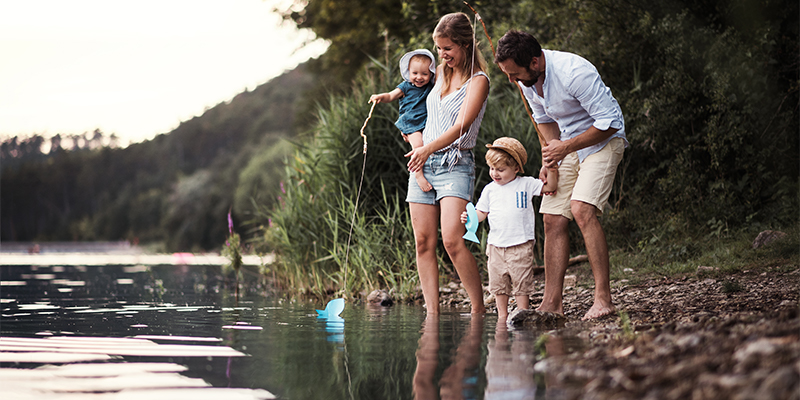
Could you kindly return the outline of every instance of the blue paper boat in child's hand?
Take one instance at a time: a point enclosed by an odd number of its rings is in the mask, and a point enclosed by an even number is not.
[[[465,224],[467,231],[463,237],[464,239],[469,240],[476,243],[480,243],[479,239],[477,238],[476,233],[478,226],[479,222],[477,213],[473,204],[471,202],[466,204],[467,217],[467,221]]]
[[[326,306],[325,310],[316,310],[318,314],[318,318],[329,318],[338,317],[345,307],[345,303],[343,298],[338,298],[328,302]]]

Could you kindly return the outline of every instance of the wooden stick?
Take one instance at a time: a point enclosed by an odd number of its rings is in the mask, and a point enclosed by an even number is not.
[[[528,105],[527,99],[525,97],[521,87],[517,84],[515,84],[523,101],[526,112],[534,126],[536,132],[540,143],[541,148],[546,147],[547,143],[543,135],[538,128],[538,125],[534,119],[531,111]],[[481,23],[484,31],[484,33],[488,40],[492,51],[493,57],[496,57],[496,52],[493,43],[493,41],[489,34],[485,24],[480,16],[474,8],[468,3],[465,0],[464,3],[469,7],[476,16]],[[510,79],[506,73],[507,81],[508,79],[510,83]]]

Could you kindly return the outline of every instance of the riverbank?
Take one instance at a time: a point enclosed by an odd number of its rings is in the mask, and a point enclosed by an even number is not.
[[[548,388],[559,388],[563,399],[720,399],[800,399],[800,323],[799,310],[800,266],[795,260],[773,259],[733,272],[721,272],[719,266],[702,266],[692,273],[639,279],[634,283],[626,279],[612,281],[612,295],[618,314],[591,321],[579,320],[592,305],[593,283],[589,263],[568,269],[569,282],[564,291],[565,316],[569,319],[564,328],[545,332],[543,352],[548,355],[535,364],[536,371],[546,373]],[[586,345],[584,351],[567,352],[559,346],[561,337],[578,335]],[[467,305],[467,300],[456,290],[444,289],[443,303],[447,305]],[[532,298],[532,305],[540,304],[544,277],[542,273],[537,279],[540,290]],[[490,303],[489,312],[496,312]]]

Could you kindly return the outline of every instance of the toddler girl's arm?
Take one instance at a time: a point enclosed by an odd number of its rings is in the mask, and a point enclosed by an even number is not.
[[[386,93],[376,94],[371,95],[370,99],[368,103],[376,102],[377,103],[386,103],[395,101],[404,96],[402,89],[396,88],[390,92]]]

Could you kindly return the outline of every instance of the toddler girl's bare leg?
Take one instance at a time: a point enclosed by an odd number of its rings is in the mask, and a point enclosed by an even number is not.
[[[432,190],[432,186],[427,180],[424,175],[421,169],[415,173],[415,178],[420,188],[425,192]],[[407,135],[408,142],[412,145],[412,149],[423,146],[422,134],[418,131]]]

